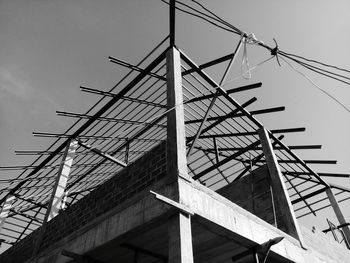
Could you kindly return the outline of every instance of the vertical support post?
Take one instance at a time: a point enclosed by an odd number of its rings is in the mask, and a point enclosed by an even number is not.
[[[167,115],[167,171],[173,178],[182,175],[188,176],[187,170],[186,147],[184,113],[181,70],[180,53],[174,47],[169,49],[167,56],[167,106],[169,111]]]
[[[259,136],[269,172],[270,176],[271,184],[275,197],[277,197],[275,200],[282,214],[283,220],[285,224],[286,229],[288,233],[299,240],[301,245],[305,247],[299,226],[288,194],[287,189],[284,183],[283,177],[275,155],[273,149],[267,130],[262,126],[258,131]]]
[[[339,222],[340,225],[342,225],[347,223],[341,210],[333,192],[332,191],[330,187],[326,189],[326,193],[330,202],[331,205]],[[346,226],[342,229],[347,240],[350,241],[350,231],[348,226]]]
[[[61,208],[63,199],[64,199],[66,186],[68,181],[70,170],[73,163],[73,159],[78,145],[77,141],[73,140],[67,147],[63,156],[61,165],[60,166],[52,194],[45,218],[46,221],[49,221],[56,216],[59,212]]]
[[[168,263],[193,263],[192,233],[191,232],[191,220],[190,215],[185,214],[178,212],[170,217],[168,221],[168,240],[169,238],[168,245],[169,249],[168,256]]]
[[[129,162],[129,153],[130,147],[129,140],[130,139],[126,138],[126,142],[125,157],[125,163],[128,164]]]
[[[216,163],[219,163],[220,161],[218,150],[217,143],[216,144],[216,139],[217,138],[213,137],[213,142],[215,153]]]
[[[175,2],[177,1],[173,0],[170,0],[169,9],[169,25],[170,43],[170,47],[174,47],[175,45]]]
[[[260,263],[258,254],[255,250],[253,253],[254,261],[256,263]]]
[[[72,140],[66,147],[58,173],[55,184],[53,188],[52,194],[50,199],[44,219],[43,223],[39,231],[37,239],[33,250],[32,257],[36,256],[38,252],[46,230],[46,223],[56,216],[57,216],[61,208],[63,199],[64,199],[66,186],[67,184],[70,171],[72,165],[75,152],[78,146],[78,141]]]
[[[134,253],[134,263],[138,263],[139,255],[139,254],[138,250],[135,250]]]
[[[0,216],[0,234],[10,211],[15,200],[15,196],[9,195],[6,199],[6,200],[3,205],[1,209]]]

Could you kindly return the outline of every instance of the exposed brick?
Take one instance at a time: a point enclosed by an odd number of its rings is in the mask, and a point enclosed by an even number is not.
[[[266,165],[260,168],[255,170],[250,174],[233,183],[230,184],[216,191],[220,194],[243,208],[259,217],[269,223],[275,226],[275,220],[272,201],[272,196],[270,190],[269,175]],[[277,225],[279,229],[286,232],[285,225],[281,216],[281,210],[276,204],[275,210],[277,221]]]
[[[153,184],[162,178],[166,177],[166,163],[165,158],[166,154],[165,143],[163,142],[154,148],[104,183],[89,194],[65,210],[60,212],[59,215],[52,219],[47,225],[46,231],[42,243],[41,250],[60,240],[74,231],[82,227],[96,218],[109,211],[120,204]],[[22,262],[31,256],[32,250],[38,231],[34,231],[20,242],[9,249],[0,255],[0,263],[17,263]]]

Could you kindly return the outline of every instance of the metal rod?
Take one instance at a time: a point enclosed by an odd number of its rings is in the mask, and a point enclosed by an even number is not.
[[[257,83],[244,86],[237,88],[227,90],[227,93],[230,94],[238,92],[245,91],[250,89],[254,89],[262,86],[262,85],[261,81],[260,83]],[[215,94],[207,94],[209,95],[205,95],[198,97],[191,98],[185,102],[184,102],[185,104],[192,103],[203,100],[212,98],[216,96],[221,96],[223,95]]]
[[[226,129],[233,130],[237,130],[236,126],[236,123],[238,127],[240,127],[245,130],[245,128],[241,126],[241,124],[234,119],[231,120],[235,123],[234,126],[232,123],[228,122],[227,121],[227,126],[231,127],[230,128],[226,127],[226,126],[222,128]],[[199,83],[203,88],[208,89],[207,85],[201,80],[197,77],[192,74],[191,73],[191,77]],[[232,109],[232,105],[230,105],[230,103],[223,100],[220,101],[223,103],[223,106],[227,107]],[[236,142],[238,145],[243,147],[244,146],[240,144],[239,141],[243,142],[243,143],[245,147],[246,143],[238,137]],[[192,87],[198,92],[201,92],[201,90],[200,90],[190,82],[189,82]],[[252,141],[248,138],[247,140],[251,143]],[[222,129],[219,127],[217,128],[220,130]],[[226,139],[227,143],[230,143]],[[205,104],[205,102],[201,102],[204,104]],[[200,107],[198,104],[197,106],[200,108]],[[184,66],[182,67],[186,69]],[[226,112],[223,113],[226,114]],[[244,118],[243,121],[245,121]],[[202,142],[205,143],[205,141]],[[224,110],[219,110],[222,111]],[[190,126],[189,129],[191,128]],[[190,105],[189,107],[191,107]],[[210,91],[210,88],[209,89]]]
[[[108,58],[110,62],[126,67],[130,69],[135,70],[139,72],[144,72],[145,70],[137,66],[131,64],[127,62],[120,59],[115,58],[111,56],[108,57]],[[150,76],[166,81],[166,78],[157,74],[150,72],[146,73]]]
[[[128,164],[129,162],[129,154],[130,150],[129,147],[130,149],[130,144],[128,139],[126,139],[127,145],[126,143],[125,158],[125,163]]]
[[[284,176],[284,177],[291,186],[292,188],[301,199],[302,197],[302,196],[298,189],[296,187],[293,183],[292,180],[291,180],[286,176]],[[315,217],[316,215],[316,214],[312,208],[307,202],[306,199],[301,200],[304,202],[306,207],[308,207],[311,212],[312,212]],[[291,202],[292,204],[294,203],[292,202]]]
[[[338,178],[336,177],[343,178],[350,178],[350,174],[345,174],[329,173],[318,173],[318,175],[322,177],[322,176],[325,177],[334,177]],[[311,173],[297,172],[286,171],[286,173],[290,174],[299,175],[312,175]]]
[[[149,123],[147,122],[138,121],[122,119],[106,117],[100,117],[96,120],[103,121],[114,122],[131,124],[140,125],[149,125]],[[57,115],[61,116],[68,117],[80,118],[89,119],[93,117],[92,115],[81,114],[75,113],[70,112],[56,111]],[[166,128],[166,126],[164,125],[154,125],[155,127]]]
[[[187,153],[187,157],[189,157],[190,156],[193,149],[198,139],[202,132],[204,125],[209,114],[211,110],[215,103],[216,97],[217,96],[214,96],[211,101],[210,104],[207,109],[200,125],[197,131],[195,136],[194,136],[192,144],[191,144],[189,149]]]
[[[19,194],[14,194],[15,197],[26,202],[30,203],[39,207],[46,208],[47,208],[47,206],[43,204],[35,202],[33,200],[29,198],[24,198],[18,195]]]
[[[126,140],[127,137],[106,136],[91,135],[80,135],[79,138],[81,139],[85,139],[104,140]],[[38,132],[33,132],[33,135],[37,137],[54,137],[65,138],[69,138],[73,135],[67,134],[58,134],[54,133]],[[139,138],[135,138],[132,140],[139,141],[149,141],[158,142],[163,140],[155,139],[149,139]],[[155,125],[154,122],[151,122],[147,125],[152,127]]]
[[[246,167],[233,181],[233,182],[239,180],[243,175],[244,177],[244,174],[250,170],[250,166]],[[251,161],[251,165],[253,166],[264,157],[264,153],[263,153],[259,155],[252,160]],[[280,140],[282,140],[284,138],[284,134],[277,138]],[[276,142],[274,142],[273,144],[272,142],[272,147],[275,148]]]
[[[296,145],[292,146],[287,146],[291,149],[320,149],[321,147],[321,145]],[[221,147],[217,149],[220,151],[237,151],[243,148],[239,147]],[[276,146],[278,147],[274,147],[275,150],[284,150],[282,149],[284,148]],[[344,177],[350,177],[350,174],[344,174]],[[262,150],[262,148],[261,147],[257,147],[256,150]],[[338,174],[334,174],[328,173],[329,176],[336,175],[337,175]],[[318,173],[320,176],[325,173]],[[304,174],[306,173],[301,173]],[[323,175],[326,176],[328,175]],[[338,176],[334,176],[336,177]]]
[[[199,137],[203,139],[206,138],[221,138],[225,137],[244,136],[250,136],[257,135],[257,132],[253,131],[255,132],[243,132],[224,134],[220,134],[206,135],[202,135]],[[289,129],[285,129],[273,130],[269,131],[275,134],[276,133],[286,133],[301,132],[305,130],[304,128],[291,128]],[[212,126],[215,126],[213,123]],[[204,132],[205,131],[201,132],[204,133]],[[191,138],[193,137],[188,137]]]
[[[100,90],[86,87],[81,86],[80,88],[81,90],[82,91],[94,94],[111,97],[118,97],[118,94],[110,92]],[[144,104],[156,107],[165,108],[166,108],[166,105],[162,105],[157,103],[149,102],[145,100],[142,100],[128,96],[121,96],[121,98],[120,99],[129,101],[141,104]]]
[[[173,0],[170,0],[169,7],[169,27],[170,43],[170,47],[174,47],[175,45],[175,8],[176,10],[175,2],[177,1]]]
[[[204,124],[206,121],[212,108],[215,104],[216,98],[217,100],[218,91],[216,91],[212,98],[211,102],[206,111],[202,121],[200,125],[193,141],[187,153],[187,156],[190,156],[193,149],[198,139],[198,138],[201,134],[204,127]],[[241,46],[243,38],[243,36],[242,36],[236,48],[224,73],[219,85],[222,85],[225,80],[226,80],[228,73],[232,66],[236,56]]]
[[[123,167],[127,167],[127,164],[119,160],[112,156],[107,153],[105,153],[98,149],[94,147],[87,143],[85,143],[81,141],[78,139],[76,139],[79,145],[107,159]]]
[[[274,108],[270,108],[259,110],[251,111],[249,112],[253,115],[256,115],[275,112],[282,111],[286,110],[285,109],[285,107],[276,107]],[[185,122],[185,124],[189,124],[201,122],[202,119],[196,119],[194,120],[189,120]],[[219,116],[215,117],[211,117],[206,120],[208,121],[214,121],[220,118],[225,117],[223,116]],[[237,113],[236,115],[231,118],[235,118],[245,116],[241,113]]]
[[[329,204],[327,205],[326,205],[315,210],[313,211],[317,212],[326,208],[330,207],[331,205]],[[340,203],[346,201],[350,199],[350,197],[346,197],[348,198],[345,198],[341,200],[337,201]],[[300,218],[306,216],[310,214],[310,212],[303,214],[297,217],[298,218]],[[328,199],[326,198],[322,200]]]
[[[209,172],[215,170],[216,168],[221,166],[241,155],[247,151],[248,151],[255,148],[256,146],[260,144],[260,141],[258,140],[240,151],[237,152],[233,154],[229,157],[210,167],[201,172],[192,178],[195,180],[203,176]]]
[[[229,183],[229,182],[226,176],[225,176],[219,166],[218,168],[217,168],[220,174],[227,183]],[[220,162],[218,161],[215,163],[212,159],[207,152],[204,151],[204,153],[213,165],[214,165],[218,163]]]
[[[276,138],[273,134],[269,132],[269,136],[275,141],[277,140],[279,145],[283,148],[307,170],[314,176],[317,178],[320,183],[326,186],[328,186],[330,185],[326,182],[315,172],[301,159],[295,154],[285,145]]]
[[[203,134],[202,136],[201,134],[206,132],[210,130],[211,129],[224,121],[229,118],[230,118],[236,114],[239,110],[240,109],[236,109],[234,110],[225,116],[221,116],[223,117],[216,120],[216,121],[205,128],[201,131],[200,137],[201,138],[203,138]],[[245,107],[251,104],[257,100],[255,97],[242,104],[243,107]],[[193,136],[187,138],[187,142],[190,142],[195,139],[195,136]],[[212,138],[213,136],[209,137]],[[219,135],[218,137],[220,137]]]
[[[346,224],[342,224],[335,227],[337,229],[342,228],[348,226],[350,226],[350,223],[344,223]],[[326,233],[332,230],[330,229],[332,228],[327,228],[329,229],[322,230],[322,232]]]
[[[322,188],[318,190],[303,196],[299,198],[292,201],[292,204],[296,204],[300,202],[310,198],[319,194],[324,193],[327,188],[328,187],[323,187],[325,188]]]
[[[338,162],[335,160],[302,160],[307,164],[335,164]],[[278,160],[279,163],[299,163],[299,161],[297,160]],[[241,160],[242,162],[249,163],[249,160]],[[265,161],[260,161],[256,163],[265,163]]]
[[[41,224],[42,224],[43,221],[36,218],[20,212],[13,209],[11,209],[11,212],[18,215],[26,218],[37,222]]]
[[[216,139],[217,138],[213,138],[213,142],[215,153],[216,163],[219,163],[220,160],[218,150]]]
[[[183,53],[185,52],[180,51],[182,59],[190,66],[195,69],[196,72],[204,79],[214,88],[216,88],[219,92],[221,94],[232,104],[248,117],[257,127],[262,127],[262,124],[254,118],[253,118],[249,112],[245,110],[242,106],[231,97],[229,96],[225,90],[221,87],[211,78],[198,67],[188,56]]]
[[[211,61],[210,61],[198,66],[199,69],[204,69],[209,67],[226,61],[231,59],[233,54],[235,53],[231,53],[229,54],[224,56]],[[196,69],[194,68],[190,68],[182,73],[183,76],[196,72]]]

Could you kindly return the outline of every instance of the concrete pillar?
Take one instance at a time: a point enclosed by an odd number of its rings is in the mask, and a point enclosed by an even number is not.
[[[11,195],[7,197],[6,200],[3,205],[1,209],[0,216],[0,234],[11,209],[13,204],[15,200],[15,197]]]
[[[184,115],[181,67],[180,54],[178,50],[174,47],[169,49],[167,56],[167,107],[169,111],[167,117],[167,172],[172,178],[176,178],[180,175],[184,177],[188,177],[186,151],[186,141]],[[169,217],[168,226],[169,249],[168,258],[168,263],[193,263],[191,224],[190,216],[177,211],[175,214]]]
[[[339,222],[340,225],[348,223],[345,219],[337,201],[331,189],[332,188],[327,188],[326,191],[326,193],[329,199],[331,205]],[[346,238],[349,243],[350,241],[350,231],[348,226],[344,227],[342,229]]]
[[[65,191],[68,180],[71,167],[73,163],[73,159],[75,154],[75,152],[78,146],[78,141],[72,140],[66,147],[65,152],[64,152],[56,180],[49,203],[47,209],[43,223],[39,231],[38,236],[35,242],[32,254],[32,258],[36,256],[38,252],[46,230],[46,223],[56,216],[57,216],[62,207],[62,203],[65,197]]]
[[[168,263],[193,263],[192,233],[191,232],[191,220],[190,215],[184,214],[179,212],[170,217],[168,221]]]
[[[300,229],[287,191],[282,174],[279,167],[277,159],[274,153],[273,149],[267,130],[262,126],[258,131],[259,136],[269,172],[270,176],[270,180],[273,192],[274,200],[278,205],[281,211],[282,215],[287,231],[287,233],[296,238],[300,241],[301,245],[304,246],[304,244]]]
[[[71,167],[73,163],[73,159],[75,154],[75,152],[78,146],[78,142],[74,140],[66,147],[66,149],[62,159],[62,162],[59,169],[55,185],[52,194],[45,220],[49,221],[53,218],[58,215],[58,214],[61,209],[64,199],[65,195],[65,191],[68,180]]]
[[[167,56],[167,105],[168,109],[172,109],[168,112],[167,119],[167,170],[168,174],[176,178],[179,174],[183,176],[188,176],[187,170],[186,147],[184,115],[182,84],[180,53],[175,47],[169,49]]]

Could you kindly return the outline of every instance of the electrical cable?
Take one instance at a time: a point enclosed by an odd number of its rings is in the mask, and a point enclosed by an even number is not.
[[[260,41],[255,43],[256,44],[265,48],[272,52],[275,50],[275,56],[280,55],[285,57],[298,63],[307,69],[314,72],[324,76],[341,82],[345,84],[350,85],[350,83],[336,77],[338,77],[346,79],[350,79],[349,77],[333,72],[315,66],[302,61],[303,60],[321,65],[330,68],[345,72],[350,73],[350,70],[349,70],[328,64],[314,60],[306,58],[302,56],[297,55],[285,52],[275,48],[272,48],[264,44],[264,43]],[[195,0],[190,0],[194,3],[201,7],[205,11],[210,14],[205,14],[187,5],[180,1],[175,1],[178,3],[189,8],[194,11],[202,15],[198,15],[188,11],[178,8],[181,11],[186,13],[200,18],[220,28],[233,33],[242,35],[243,34],[247,35],[248,34],[234,26],[220,17],[199,2]],[[209,22],[209,18],[214,20],[217,22],[210,21]],[[164,2],[168,4],[165,0],[161,0]],[[224,26],[231,29],[223,28]],[[296,57],[291,59],[291,56]],[[295,59],[295,58],[299,58],[302,60]],[[333,75],[335,76],[330,76],[329,74]]]
[[[183,12],[188,14],[199,18],[217,27],[229,32],[237,34],[241,34],[240,33],[233,30],[234,29],[229,29],[219,25],[217,23],[213,22],[208,19],[209,18],[213,19],[213,18],[207,15],[204,15],[208,18],[206,18],[201,15],[198,15],[202,12],[200,12],[196,10],[197,13],[200,13],[198,14],[196,14],[192,12],[184,10],[184,9],[177,7],[176,8],[176,9]],[[160,0],[163,2],[169,5],[169,3],[164,0]],[[180,3],[182,2],[177,1],[175,2]],[[185,4],[182,3],[184,6]],[[194,8],[193,10],[195,10]]]
[[[218,19],[223,23],[227,25],[236,30],[236,32],[238,32],[241,36],[243,33],[243,31],[242,31],[236,27],[226,21],[217,15],[213,12],[197,1],[196,0],[192,0],[192,2],[193,2],[200,6],[201,7],[210,14],[217,18]]]
[[[321,62],[315,60],[309,59],[299,55],[288,53],[283,51],[284,54],[286,55],[295,57],[305,60],[309,62],[315,63],[328,67],[336,69],[342,71],[350,73],[350,70],[349,70],[335,66]]]
[[[347,111],[350,113],[350,109],[348,109],[345,105],[332,95],[330,94],[326,91],[321,88],[308,76],[304,73],[297,69],[285,59],[282,56],[281,59],[285,62],[296,72],[301,75],[306,79],[315,87],[320,91],[330,98],[332,99],[341,106]]]
[[[293,58],[288,55],[283,55],[285,54],[281,55],[303,66],[308,68],[309,69],[318,73],[334,79],[342,82],[346,84],[350,85],[350,83],[337,78],[331,76],[326,74],[327,73],[336,76],[341,77],[345,79],[350,80],[350,77],[345,76],[329,71],[318,67],[301,61],[297,60]],[[322,72],[326,72],[324,73],[322,73]],[[321,72],[318,71],[323,71]]]

